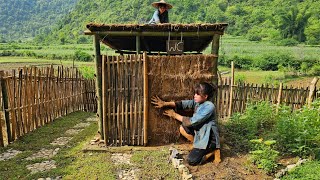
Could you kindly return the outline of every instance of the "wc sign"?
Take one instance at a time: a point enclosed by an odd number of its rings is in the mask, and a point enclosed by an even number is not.
[[[183,54],[184,50],[184,42],[179,40],[167,40],[167,41],[166,45],[167,43],[166,49],[167,47],[167,52],[169,55],[172,54],[178,55],[179,54]]]

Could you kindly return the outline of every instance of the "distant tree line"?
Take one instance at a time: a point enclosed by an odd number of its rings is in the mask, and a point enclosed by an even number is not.
[[[227,30],[228,34],[247,37],[250,41],[271,40],[276,41],[282,45],[295,45],[299,43],[304,43],[314,45],[320,44],[320,1],[314,0],[218,0],[168,0],[174,7],[170,12],[170,22],[175,23],[216,23],[225,22],[230,24]],[[18,20],[18,22],[24,22],[24,24],[14,23],[15,28],[9,32],[1,25],[0,32],[10,36],[15,36],[21,26],[23,32],[28,32],[31,37],[35,37],[35,41],[41,43],[86,43],[92,40],[82,34],[86,28],[85,25],[90,22],[107,23],[147,23],[151,17],[155,9],[150,5],[154,0],[97,0],[93,1],[79,0],[66,1],[58,0],[22,0],[18,3],[13,0],[9,0],[11,9],[9,8],[5,9],[6,16],[0,15],[0,21],[5,20],[3,24],[9,25]],[[30,8],[35,10],[26,12],[32,13],[32,17],[22,15]],[[35,28],[30,32],[27,30],[40,24],[47,24],[40,28]],[[4,3],[0,3],[0,7],[2,7],[9,2]],[[64,6],[60,3],[68,3]],[[15,6],[23,3],[23,6]],[[51,23],[58,20],[60,20],[56,23]],[[32,8],[35,4],[37,8]],[[10,18],[12,14],[17,14]],[[28,3],[34,3],[30,6]],[[20,33],[19,36],[24,35]]]

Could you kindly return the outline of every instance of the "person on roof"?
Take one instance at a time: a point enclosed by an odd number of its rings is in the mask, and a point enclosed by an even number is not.
[[[215,85],[204,82],[201,82],[195,86],[194,91],[194,100],[185,100],[174,102],[175,101],[168,102],[161,100],[157,95],[151,99],[151,103],[157,108],[162,108],[167,107],[176,109],[176,111],[190,109],[194,110],[194,113],[192,117],[183,116],[177,113],[172,109],[165,110],[163,114],[181,122],[180,133],[190,141],[193,142],[193,148],[188,156],[187,160],[190,165],[195,165],[202,164],[212,156],[214,155],[214,162],[217,166],[221,161],[220,156],[220,145],[219,134],[216,122],[215,106],[210,100],[213,96],[214,93],[217,93],[217,88]]]
[[[171,9],[173,7],[172,5],[168,3],[163,0],[158,1],[160,2],[155,2],[151,4],[154,7],[158,9],[154,12],[154,13],[151,20],[150,19],[149,24],[154,24],[165,23],[169,23],[169,20],[168,9]]]

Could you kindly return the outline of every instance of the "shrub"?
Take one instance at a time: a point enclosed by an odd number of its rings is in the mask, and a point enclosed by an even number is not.
[[[95,70],[93,66],[82,66],[79,68],[81,73],[84,78],[89,79],[94,79]]]
[[[299,62],[297,61],[291,56],[287,54],[277,53],[273,53],[271,54],[264,54],[261,59],[258,60],[256,66],[263,70],[271,70],[273,71],[278,70],[279,65],[281,65],[285,67],[290,66],[295,68],[299,68],[300,66]]]
[[[250,142],[252,146],[252,151],[250,151],[250,158],[251,162],[258,166],[257,167],[262,169],[269,173],[273,172],[276,169],[277,165],[277,160],[279,152],[275,150],[272,149],[272,145],[273,145],[277,142],[273,140],[264,141],[261,139],[253,139],[255,140],[250,140]]]
[[[92,61],[92,56],[89,54],[80,50],[78,50],[76,51],[74,57],[75,55],[75,60],[86,62]]]
[[[314,65],[313,65],[311,69],[310,70],[309,72],[308,70],[308,74],[313,76],[317,76],[320,75],[320,64],[316,64]]]
[[[296,40],[291,38],[287,39],[283,39],[279,41],[278,41],[277,45],[284,46],[295,46],[299,44],[300,43]]]
[[[273,110],[273,106],[268,102],[261,102],[248,104],[246,111],[242,115],[238,114],[233,115],[227,123],[225,127],[228,134],[226,138],[227,142],[234,147],[236,151],[244,151],[244,152],[248,151],[250,146],[248,141],[251,139],[255,139],[269,131],[273,129],[273,126],[275,122],[275,114]]]
[[[298,111],[295,111],[291,113],[291,109],[288,107],[282,107],[279,112],[279,115],[275,127],[275,138],[278,143],[279,149],[281,151],[284,153],[290,153],[295,155],[304,156],[311,156],[319,158],[320,148],[320,115],[319,111],[320,107],[320,100],[318,100],[313,103],[311,108],[305,107]]]
[[[252,61],[251,57],[247,57],[235,55],[232,59],[234,62],[234,64],[235,68],[244,69],[250,69],[250,68],[252,65],[253,59]]]

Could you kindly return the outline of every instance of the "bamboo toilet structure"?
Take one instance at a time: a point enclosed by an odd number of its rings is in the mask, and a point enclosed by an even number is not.
[[[217,65],[220,39],[228,25],[224,23],[212,24],[162,24],[154,25],[146,24],[142,25],[136,24],[101,24],[91,23],[87,25],[86,35],[92,35],[94,40],[96,71],[96,83],[98,104],[99,128],[101,138],[107,146],[119,146],[128,145],[141,146],[172,143],[177,142],[179,123],[171,120],[162,115],[162,111],[152,107],[150,103],[150,97],[158,95],[165,100],[180,100],[189,98],[193,96],[193,85],[200,81],[210,81],[217,84],[218,80],[217,75]],[[178,55],[169,55],[167,46],[170,41],[175,42],[183,42],[183,52]],[[114,56],[102,55],[101,48],[101,43],[106,45],[114,49],[118,56]],[[207,48],[211,44],[211,55],[203,55],[201,52]]]

